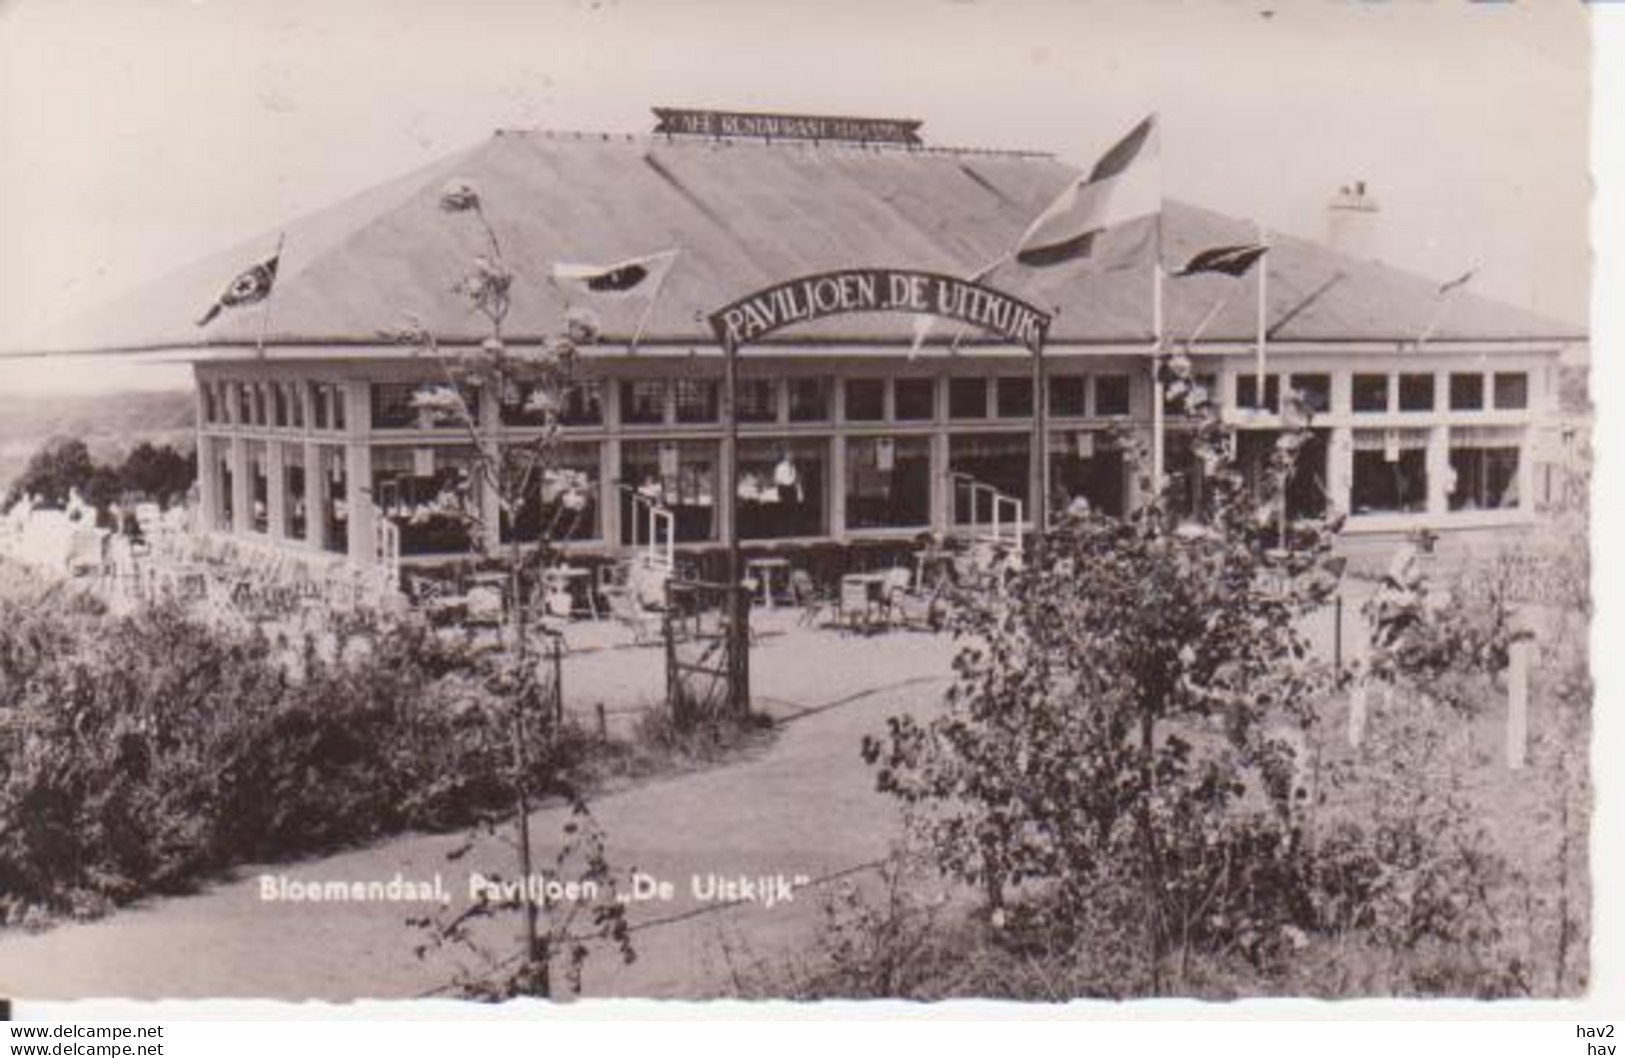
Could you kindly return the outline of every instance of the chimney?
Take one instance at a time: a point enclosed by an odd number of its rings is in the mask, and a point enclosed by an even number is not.
[[[1377,237],[1379,206],[1375,198],[1369,195],[1364,181],[1360,180],[1340,188],[1328,204],[1328,245],[1334,250],[1358,258],[1372,260],[1378,257]]]

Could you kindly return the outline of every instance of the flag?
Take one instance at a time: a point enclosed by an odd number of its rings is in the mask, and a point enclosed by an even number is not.
[[[1476,274],[1476,268],[1469,270],[1457,278],[1440,285],[1438,289],[1439,294],[1443,295],[1464,286],[1473,279]]]
[[[553,278],[576,292],[592,297],[623,299],[638,297],[652,297],[660,288],[677,255],[677,249],[631,259],[608,265],[569,263],[556,263],[553,268]]]
[[[1475,277],[1477,268],[1469,270],[1457,278],[1441,284],[1438,289],[1440,300],[1430,320],[1414,341],[1414,347],[1421,348],[1431,338],[1442,322],[1452,299],[1451,294],[1465,286]]]
[[[912,339],[908,357],[911,361],[917,357],[933,328],[936,316],[930,313],[915,313],[912,318]],[[1006,252],[966,277],[967,282],[981,284],[1001,266],[1011,260],[1011,255]],[[953,346],[957,346],[957,338]]]
[[[278,250],[262,261],[241,272],[232,281],[196,323],[200,327],[208,326],[224,309],[258,302],[265,299],[270,293],[276,279],[280,254],[280,245]]]
[[[1184,277],[1204,273],[1220,273],[1238,278],[1244,276],[1260,258],[1268,252],[1268,246],[1256,243],[1211,247],[1194,255],[1183,267],[1172,273],[1174,277]]]
[[[1136,266],[1155,257],[1161,196],[1156,115],[1150,115],[1101,157],[1087,174],[1074,181],[1028,226],[1013,254],[1018,263],[1032,267],[1042,267],[1087,258],[1100,271]]]

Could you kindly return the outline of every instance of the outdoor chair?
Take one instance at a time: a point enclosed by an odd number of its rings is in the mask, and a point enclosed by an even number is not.
[[[829,593],[822,591],[806,569],[794,569],[789,575],[789,589],[792,602],[799,610],[798,625],[816,627],[821,617],[836,610],[836,601]]]
[[[914,589],[912,576],[909,569],[898,567],[887,572],[884,590],[884,595],[888,616],[891,621],[904,627],[928,630],[936,630],[940,625],[937,592]]]

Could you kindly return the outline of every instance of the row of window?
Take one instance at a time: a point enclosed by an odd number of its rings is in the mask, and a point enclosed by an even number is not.
[[[472,522],[463,512],[479,509],[479,483],[470,449],[463,446],[374,447],[371,498],[381,515],[398,525],[403,554],[455,553],[469,549]],[[823,536],[830,532],[830,447],[824,438],[779,438],[742,441],[735,495],[741,535],[749,540]],[[618,496],[624,545],[647,542],[647,506],[660,505],[672,513],[678,543],[700,543],[718,540],[717,497],[720,454],[716,440],[631,441],[622,445]],[[861,437],[848,440],[845,457],[845,526],[852,530],[926,528],[931,520],[930,440],[923,437]],[[325,546],[343,553],[347,542],[345,459],[341,448],[322,446],[319,466],[306,473],[303,446],[253,443],[248,454],[250,524],[256,532],[268,532],[270,459],[280,450],[284,468],[283,536],[304,538],[309,517],[323,518]],[[1354,429],[1349,508],[1353,515],[1425,513],[1429,504],[1429,430],[1420,428]],[[503,520],[503,538],[600,539],[600,449],[596,443],[573,443],[560,447],[555,467],[511,520]],[[1450,427],[1442,490],[1449,511],[1518,509],[1522,434],[1517,427]],[[1050,434],[1050,500],[1057,510],[1081,503],[1108,513],[1123,513],[1128,495],[1124,457],[1098,431],[1074,430]],[[1027,503],[1030,483],[1029,438],[1021,433],[980,433],[949,437],[949,469]],[[1315,430],[1316,442],[1302,450],[1287,501],[1295,517],[1325,510],[1330,431]],[[1200,499],[1202,470],[1181,444],[1169,448],[1169,475],[1193,512]],[[959,525],[992,518],[988,495],[960,483],[954,484],[953,517]],[[233,492],[228,445],[216,447],[219,524],[231,525]],[[1264,465],[1274,444],[1268,430],[1240,434],[1242,463]],[[325,505],[307,494],[307,483],[318,476],[327,489]]]
[[[1430,412],[1438,410],[1437,375],[1431,372],[1355,373],[1351,379],[1351,410],[1355,413]],[[1449,411],[1526,410],[1529,402],[1529,382],[1527,372],[1453,372],[1448,375],[1446,390]],[[1263,391],[1260,395],[1256,373],[1237,376],[1236,404],[1240,409],[1280,412],[1281,374],[1265,374]],[[1289,384],[1311,412],[1329,412],[1331,405],[1331,375],[1323,373],[1292,373]]]
[[[313,382],[241,382],[221,381],[201,384],[202,417],[205,423],[300,429],[305,427],[307,401],[310,412],[311,426],[318,430],[345,430],[344,393],[338,384]]]

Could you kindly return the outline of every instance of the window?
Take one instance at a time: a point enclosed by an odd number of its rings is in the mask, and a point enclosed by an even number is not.
[[[1432,411],[1435,407],[1435,378],[1432,374],[1416,373],[1406,373],[1399,376],[1398,394],[1400,412]]]
[[[1051,433],[1050,438],[1050,505],[1055,512],[1079,511],[1085,507],[1092,512],[1121,516],[1126,508],[1126,483],[1124,452],[1105,443],[1106,435],[1103,431],[1080,430]]]
[[[304,406],[301,391],[301,386],[297,383],[289,383],[286,387],[286,394],[290,412],[291,425],[295,428],[303,429],[305,423]]]
[[[954,516],[957,523],[985,525],[994,519],[994,493],[1022,501],[1024,518],[1030,477],[1029,440],[1026,433],[956,435],[950,437],[949,466],[953,475]],[[998,517],[1002,523],[1015,515],[1009,503],[999,503]]]
[[[234,476],[232,471],[231,442],[225,439],[214,439],[218,489],[217,525],[223,529],[230,529],[234,527],[235,504]]]
[[[258,426],[264,426],[268,424],[267,406],[265,386],[259,383],[254,383],[249,386],[252,394],[254,415],[253,423]]]
[[[1451,427],[1449,438],[1449,460],[1453,478],[1448,498],[1449,510],[1516,509],[1519,505],[1520,431],[1516,428]]]
[[[885,417],[885,381],[881,379],[846,379],[845,384],[845,404],[844,413],[846,421],[865,422],[883,421]]]
[[[205,384],[200,387],[200,394],[202,418],[205,423],[212,423],[216,421],[216,404],[215,395],[212,385]]]
[[[739,472],[736,491],[740,538],[744,539],[774,539],[817,536],[827,534],[826,505],[828,442],[820,440],[753,440],[740,443]]]
[[[822,422],[831,419],[831,399],[832,387],[829,379],[824,377],[798,378],[789,380],[789,421],[794,422]]]
[[[251,388],[247,383],[232,383],[238,394],[238,416],[236,421],[240,424],[248,425],[254,422],[253,414]]]
[[[1032,378],[1028,377],[1007,376],[998,379],[995,393],[998,418],[1027,418],[1032,416],[1034,407]]]
[[[254,533],[265,534],[269,532],[269,474],[267,444],[260,440],[248,444],[248,461],[250,472],[250,527]]]
[[[278,427],[286,427],[288,423],[288,417],[287,394],[280,384],[274,383],[270,385],[273,402],[274,425]]]
[[[1128,375],[1117,374],[1095,376],[1095,416],[1127,416],[1130,412],[1130,381]]]
[[[717,538],[716,507],[719,445],[708,441],[627,442],[622,445],[621,486],[621,543],[636,546],[650,542],[650,508],[663,507],[671,512],[676,543],[708,542]]]
[[[325,521],[324,545],[326,550],[342,554],[348,552],[348,483],[346,453],[341,446],[322,446],[318,451],[319,465],[313,472],[324,475],[327,485],[325,494],[328,498],[319,514]],[[322,390],[332,389],[323,385]]]
[[[602,422],[601,386],[595,381],[588,381],[569,386],[563,394],[556,394],[550,399],[562,401],[556,412],[557,421],[564,425],[595,425]],[[501,403],[501,419],[505,426],[546,426],[548,422],[548,409],[545,404],[550,398],[546,387],[530,383],[521,383],[511,395],[513,399]]]
[[[1061,417],[1083,417],[1086,413],[1086,375],[1059,375],[1048,379],[1049,405],[1049,415]]]
[[[778,387],[775,380],[754,378],[737,380],[738,404],[738,421],[742,423],[774,423],[778,421]]]
[[[409,428],[419,425],[419,417],[413,399],[418,387],[412,383],[374,383],[371,387],[371,416],[373,429]]]
[[[931,378],[898,378],[893,382],[894,396],[894,416],[897,421],[932,421],[935,417],[935,380]]]
[[[1167,414],[1180,416],[1195,415],[1201,406],[1213,401],[1217,377],[1209,372],[1192,377],[1188,386],[1182,392],[1176,392],[1174,387],[1170,386],[1165,390],[1164,409]]]
[[[685,378],[675,380],[674,389],[676,421],[680,423],[698,424],[718,422],[719,414],[718,382],[713,380]]]
[[[630,380],[620,382],[620,405],[621,421],[626,424],[639,425],[662,424],[665,420],[666,383],[658,380]]]
[[[1494,376],[1494,407],[1500,410],[1522,410],[1528,408],[1528,375],[1524,372],[1497,372]]]
[[[1291,385],[1310,412],[1323,413],[1330,411],[1331,401],[1331,379],[1329,374],[1292,374]]]
[[[313,424],[313,428],[324,430],[328,428],[330,417],[328,403],[327,386],[317,383],[310,383],[309,390],[311,401]]]
[[[949,380],[949,414],[951,419],[981,419],[987,417],[987,400],[988,384],[986,378],[966,377],[956,377]]]
[[[1358,429],[1353,431],[1353,478],[1351,492],[1351,508],[1354,515],[1381,513],[1413,513],[1425,511],[1427,504],[1427,447],[1428,431],[1424,429]]]
[[[1388,411],[1389,389],[1389,376],[1385,374],[1354,374],[1352,381],[1351,401],[1353,411],[1357,413],[1382,413]]]
[[[306,479],[304,463],[304,446],[300,442],[283,445],[284,473],[284,535],[290,539],[303,540],[307,532],[307,506]],[[299,406],[296,399],[292,406]]]
[[[1241,409],[1258,410],[1278,413],[1280,408],[1280,376],[1276,374],[1266,374],[1264,381],[1263,403],[1261,406],[1258,399],[1258,374],[1243,374],[1236,377],[1236,406]]]
[[[596,539],[599,534],[598,518],[600,466],[597,444],[566,444],[555,449],[545,474],[541,473],[521,502],[516,520],[510,520],[505,512],[502,518],[502,538],[505,542],[514,539],[516,521],[519,540],[527,542],[539,541],[545,536],[554,541]]]
[[[598,380],[585,380],[569,387],[564,396],[564,406],[560,414],[560,421],[567,426],[582,426],[599,425],[603,422],[602,385]]]
[[[453,411],[443,415],[425,416],[415,402],[416,395],[442,389],[442,385],[432,382],[402,383],[373,383],[370,390],[371,420],[373,429],[395,429],[428,428],[457,429],[466,427],[460,415]],[[462,393],[464,407],[474,424],[479,422],[479,393],[466,388]],[[342,393],[335,387],[321,387],[332,390],[332,406],[335,412],[335,426],[342,429],[342,416],[336,414],[342,407]]]
[[[1452,373],[1449,378],[1449,390],[1450,410],[1455,411],[1465,411],[1482,410],[1485,405],[1485,396],[1484,375],[1476,373]]]
[[[924,437],[864,437],[849,439],[846,448],[846,526],[851,529],[910,528],[927,526],[930,520],[930,440]]]
[[[472,451],[466,447],[436,446],[382,446],[372,449],[372,501],[380,514],[398,526],[402,555],[461,553],[472,547],[470,515],[479,511],[477,482]]]

